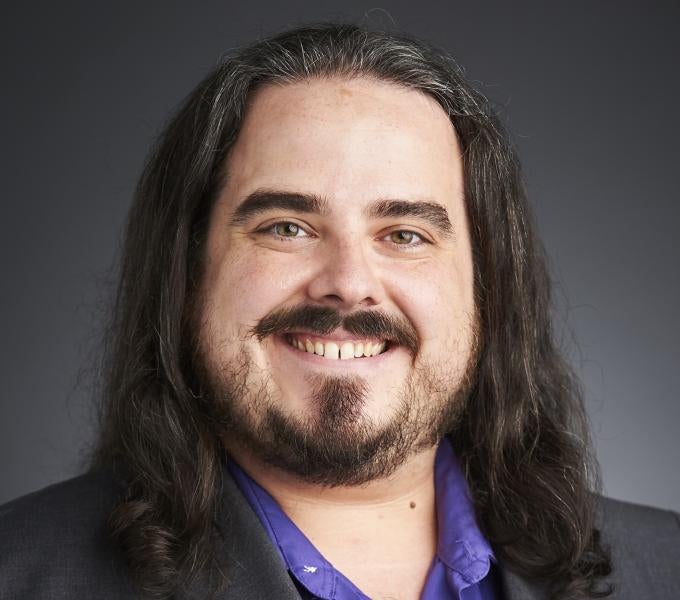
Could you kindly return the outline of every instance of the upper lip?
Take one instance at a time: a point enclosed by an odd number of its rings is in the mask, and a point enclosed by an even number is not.
[[[301,336],[301,337],[306,335],[310,337],[319,338],[329,341],[339,342],[356,341],[368,341],[375,342],[392,341],[387,338],[383,338],[372,336],[363,336],[351,333],[341,328],[337,328],[333,332],[325,334],[323,333],[308,331],[301,329],[297,329],[286,332],[287,335]]]

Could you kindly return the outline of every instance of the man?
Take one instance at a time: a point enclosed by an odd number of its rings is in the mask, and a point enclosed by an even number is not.
[[[517,159],[487,101],[467,84],[452,59],[414,39],[349,26],[325,25],[295,29],[245,48],[227,60],[197,87],[162,135],[143,173],[129,218],[119,291],[112,321],[105,404],[99,448],[90,473],[5,505],[0,514],[0,592],[10,598],[133,597],[304,598],[495,599],[680,597],[680,528],[676,514],[599,497],[581,397],[551,338],[549,280],[526,206]]]

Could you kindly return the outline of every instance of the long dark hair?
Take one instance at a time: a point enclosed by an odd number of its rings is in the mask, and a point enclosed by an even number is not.
[[[211,207],[223,181],[225,157],[238,135],[250,94],[260,85],[326,76],[346,77],[369,76],[418,90],[434,98],[450,117],[463,149],[466,198],[474,259],[476,300],[481,322],[481,353],[478,374],[464,418],[450,437],[467,476],[482,529],[505,567],[525,576],[552,582],[553,598],[608,595],[597,587],[612,566],[594,525],[594,504],[599,486],[596,463],[590,453],[588,426],[580,389],[554,343],[551,328],[550,283],[541,246],[535,235],[516,155],[488,100],[468,84],[456,63],[445,53],[405,35],[375,31],[352,25],[323,24],[302,27],[258,42],[230,55],[194,89],[160,136],[144,168],[129,215],[118,288],[105,347],[101,436],[92,467],[110,466],[125,479],[126,494],[111,516],[112,532],[140,589],[151,597],[163,597],[214,565],[212,547],[221,476],[219,435],[210,420],[210,408],[192,393],[196,383],[191,361],[190,324],[201,276],[201,254]]]

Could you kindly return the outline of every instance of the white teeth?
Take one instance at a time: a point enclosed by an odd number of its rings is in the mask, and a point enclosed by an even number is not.
[[[339,357],[339,348],[337,344],[333,342],[329,342],[324,345],[324,358],[333,359],[337,360]]]
[[[340,348],[340,360],[346,360],[354,357],[354,344],[350,342],[344,342]]]
[[[386,342],[343,342],[340,347],[336,342],[328,342],[325,344],[321,342],[313,342],[307,338],[304,341],[296,337],[291,337],[290,341],[293,346],[301,351],[318,355],[332,360],[335,359],[347,360],[353,358],[376,356],[384,351],[386,346]]]

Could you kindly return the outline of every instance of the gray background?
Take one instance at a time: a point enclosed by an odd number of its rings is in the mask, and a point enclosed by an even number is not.
[[[0,502],[75,474],[91,436],[93,389],[90,374],[126,212],[146,151],[169,113],[226,50],[264,34],[311,19],[370,16],[371,22],[394,23],[451,51],[466,68],[469,78],[496,102],[517,144],[556,284],[556,325],[569,357],[583,381],[606,492],[614,497],[680,510],[679,460],[680,306],[677,182],[680,160],[678,9],[669,3],[571,2],[498,2],[305,3],[139,2],[26,3],[4,10],[2,128],[1,310],[2,318],[0,422]]]

